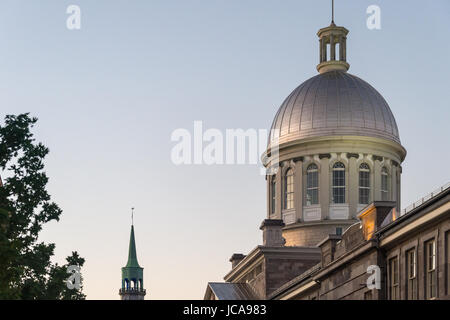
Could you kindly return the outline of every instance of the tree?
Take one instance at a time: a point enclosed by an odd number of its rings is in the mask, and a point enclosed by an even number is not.
[[[48,244],[38,241],[38,236],[44,224],[53,220],[59,221],[62,210],[52,200],[46,189],[48,178],[44,170],[43,160],[49,151],[43,144],[35,142],[31,129],[37,123],[37,118],[31,117],[27,114],[5,116],[4,126],[0,125],[0,173],[4,178],[0,183],[0,299],[84,299],[86,295],[82,294],[82,287],[69,289],[66,282],[70,275],[66,269],[71,265],[75,265],[81,268],[85,261],[75,252],[70,256],[66,258],[66,264],[60,265],[51,262],[55,247],[53,243]]]

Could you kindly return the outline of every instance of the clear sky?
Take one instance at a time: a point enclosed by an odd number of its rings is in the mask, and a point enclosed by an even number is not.
[[[64,211],[60,221],[47,224],[41,239],[57,243],[55,261],[61,261],[75,249],[87,260],[83,271],[88,299],[117,299],[121,279],[120,268],[126,264],[130,226],[130,207],[135,206],[135,227],[139,262],[143,267],[147,299],[202,299],[208,281],[220,281],[230,268],[229,257],[235,252],[247,253],[262,241],[259,223],[266,217],[266,184],[257,166],[175,166],[171,161],[171,133],[178,128],[193,130],[194,120],[202,120],[206,128],[245,128],[268,129],[280,104],[296,86],[317,73],[318,51],[317,30],[330,24],[330,1],[270,0],[188,0],[105,1],[79,0],[3,0],[0,9],[0,96],[1,116],[29,112],[40,119],[35,134],[51,151],[46,162],[50,193]],[[335,22],[349,29],[347,58],[351,66],[350,72],[368,81],[386,98],[396,118],[403,144],[408,152],[402,175],[402,207],[450,181],[449,112],[450,1],[446,0],[421,1],[355,0],[337,1]],[[66,29],[66,9],[71,3],[81,7],[81,30]],[[366,8],[373,3],[381,7],[381,30],[368,30]]]

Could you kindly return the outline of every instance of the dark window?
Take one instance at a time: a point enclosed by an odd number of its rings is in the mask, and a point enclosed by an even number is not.
[[[293,209],[294,207],[294,177],[293,172],[290,168],[286,173],[284,179],[284,209]]]
[[[284,209],[294,209],[294,172],[290,169],[289,169],[284,177]]]
[[[341,227],[337,227],[336,230],[336,235],[340,235],[338,236],[342,235],[342,228]]]
[[[445,262],[446,270],[446,278],[445,293],[448,295],[450,292],[450,287],[449,289],[450,281],[450,231],[446,233],[446,264]]]
[[[337,162],[333,167],[332,174],[332,203],[341,204],[341,203],[345,203],[345,166],[341,162]]]
[[[395,257],[389,260],[389,297],[391,300],[395,300],[399,299],[399,284],[398,263],[398,259],[399,258]]]
[[[370,195],[370,170],[369,166],[365,163],[360,164],[359,173],[359,203],[362,204],[367,204],[369,203]]]
[[[318,174],[318,168],[316,164],[312,164],[308,166],[307,171],[307,182],[306,187],[307,191],[306,196],[306,205],[308,206],[318,204],[319,193]]]
[[[384,167],[382,168],[381,177],[381,192],[382,200],[385,201],[389,200],[389,196],[388,179],[388,172],[386,168]]]
[[[425,282],[426,284],[425,289],[425,293],[426,299],[431,299],[436,298],[437,294],[436,275],[436,243],[434,239],[425,243]]]
[[[416,250],[415,248],[406,252],[406,261],[407,283],[407,299],[409,300],[413,300],[417,299],[417,275]]]

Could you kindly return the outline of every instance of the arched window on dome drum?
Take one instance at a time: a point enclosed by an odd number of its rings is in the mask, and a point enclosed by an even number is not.
[[[271,181],[271,213],[274,214],[276,210],[276,177],[274,176],[272,176]]]
[[[387,201],[389,200],[388,175],[388,170],[384,167],[383,166],[381,173],[381,193],[382,199],[383,201]]]
[[[332,203],[339,204],[345,203],[345,166],[342,162],[338,162],[334,164],[332,171]]]
[[[293,209],[294,207],[294,178],[292,169],[288,169],[284,177],[284,209],[288,210],[289,209]]]
[[[359,168],[359,203],[362,204],[368,204],[370,200],[370,168],[366,163],[362,163]]]
[[[308,166],[307,171],[306,193],[306,205],[308,206],[318,204],[319,191],[318,176],[318,168],[316,164],[312,164]]]

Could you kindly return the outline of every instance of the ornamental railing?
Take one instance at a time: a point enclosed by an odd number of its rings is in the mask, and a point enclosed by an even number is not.
[[[146,290],[141,288],[122,288],[120,289],[119,290],[119,294],[129,293],[140,294],[145,294],[146,292]]]
[[[448,182],[448,183],[441,187],[435,190],[427,195],[423,197],[419,200],[410,205],[401,211],[402,216],[413,210],[433,198],[439,195],[445,191],[449,188],[450,188],[450,182]]]

